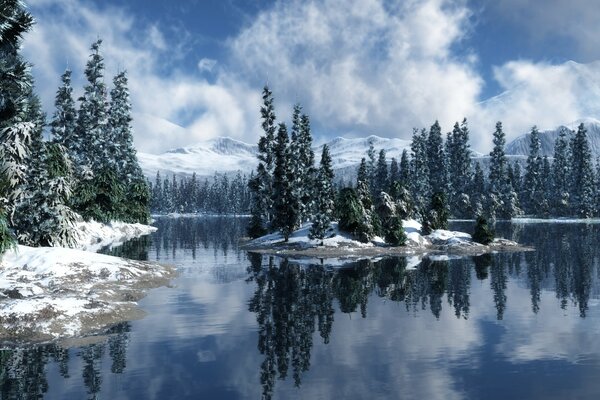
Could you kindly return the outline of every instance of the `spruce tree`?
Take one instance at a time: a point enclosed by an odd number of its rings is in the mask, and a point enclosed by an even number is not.
[[[301,166],[299,181],[302,182],[300,195],[301,203],[301,209],[300,214],[302,221],[311,217],[313,206],[313,188],[317,173],[314,164],[315,155],[312,146],[312,139],[309,115],[303,114],[300,120],[299,147],[299,157],[298,161]]]
[[[72,147],[74,143],[77,114],[75,107],[75,102],[73,98],[73,89],[71,85],[71,72],[68,68],[61,77],[62,85],[58,90],[55,99],[55,110],[51,124],[51,133],[53,141],[63,146],[68,150],[68,154],[71,159],[75,159],[75,149]]]
[[[373,229],[369,219],[355,188],[344,188],[339,192],[336,204],[336,212],[339,223],[339,229],[352,235],[363,242],[367,242],[373,237]]]
[[[335,191],[333,187],[334,171],[333,173],[332,162],[328,146],[324,144],[322,152],[319,169],[316,182],[315,195],[315,213],[312,221],[312,225],[309,234],[309,238],[322,240],[330,234],[331,228],[331,223],[334,213]]]
[[[275,164],[275,135],[276,131],[275,120],[276,120],[273,102],[273,95],[268,86],[264,86],[262,95],[263,103],[260,110],[264,135],[259,138],[258,147],[258,157],[259,161],[254,178],[249,183],[249,188],[252,193],[251,217],[251,222],[248,228],[248,232],[251,237],[258,237],[265,233],[270,229],[274,211],[272,199],[273,183],[273,175]]]
[[[476,225],[472,237],[475,242],[485,245],[489,244],[493,241],[494,237],[494,231],[490,226],[488,222],[483,216],[479,215],[476,221]]]
[[[448,134],[448,138],[446,143],[448,163],[449,197],[449,204],[451,213],[457,217],[462,218],[470,217],[472,215],[471,202],[469,195],[469,190],[472,178],[471,152],[469,142],[469,132],[466,119],[464,119],[461,125],[455,124],[452,132]]]
[[[273,190],[274,218],[273,222],[275,227],[280,230],[286,243],[294,230],[298,227],[299,215],[298,200],[293,189],[293,180],[294,178],[291,166],[292,161],[289,152],[289,138],[285,124],[281,123],[279,126],[278,131],[275,149],[275,167],[273,177]]]
[[[570,152],[566,128],[562,128],[555,142],[554,151],[554,159],[552,165],[552,191],[550,199],[550,205],[553,214],[557,216],[566,216],[569,211],[570,205],[570,189],[569,184],[570,164]]]
[[[407,149],[403,149],[400,162],[400,176],[399,180],[401,185],[406,188],[409,187],[410,179],[410,163]]]
[[[400,181],[400,171],[398,163],[396,159],[397,158],[392,158],[391,161],[390,165],[389,186],[386,190],[387,190],[390,194],[395,183],[399,183]]]
[[[148,185],[138,161],[135,148],[133,143],[131,107],[126,70],[115,76],[113,80],[114,86],[110,93],[110,102],[108,123],[110,132],[106,139],[113,143],[112,145],[105,140],[105,156],[106,160],[115,159],[116,163],[106,163],[105,168],[116,167],[117,180],[122,183],[127,194],[127,199],[122,198],[122,204],[118,207],[120,211],[120,219],[127,222],[146,223],[150,220],[149,206],[150,194]]]
[[[493,142],[494,146],[490,156],[489,188],[492,193],[499,195],[504,190],[504,186],[506,179],[506,175],[507,161],[504,149],[506,142],[501,122],[497,122],[495,131],[493,135]]]
[[[444,146],[442,137],[441,128],[437,120],[431,127],[427,139],[427,161],[429,177],[430,195],[438,193],[446,193],[447,189],[447,181],[446,158],[444,150]]]
[[[428,197],[430,192],[429,175],[429,164],[427,158],[427,132],[424,128],[420,133],[417,129],[414,129],[411,145],[410,176],[411,190],[414,196],[415,206],[419,212],[423,211],[428,204]]]
[[[588,218],[592,216],[594,211],[594,172],[592,164],[591,153],[587,136],[587,132],[583,123],[580,124],[576,133],[571,142],[571,151],[572,157],[570,185],[572,196],[572,202],[571,202],[573,213],[578,216],[584,218]]]
[[[388,168],[386,158],[386,153],[384,149],[381,149],[379,153],[376,169],[375,178],[375,185],[374,185],[377,196],[383,191],[388,190],[389,184]]]
[[[485,189],[485,179],[483,171],[479,162],[474,163],[475,166],[471,186],[470,195],[472,203],[472,208],[475,215],[481,215],[484,211],[483,209],[486,202]]]
[[[540,154],[540,142],[538,129],[534,126],[531,131],[530,136],[530,143],[529,154],[527,159],[526,170],[524,178],[522,201],[526,214],[535,215],[541,211],[544,194],[543,190],[542,173],[543,160]]]
[[[406,240],[406,235],[403,228],[402,219],[397,209],[397,205],[393,198],[386,192],[382,191],[378,197],[376,211],[381,224],[381,228],[385,242],[394,246],[400,246],[405,244]]]

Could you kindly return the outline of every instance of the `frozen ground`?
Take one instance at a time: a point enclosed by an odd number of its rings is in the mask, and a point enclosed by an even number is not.
[[[250,241],[245,246],[248,250],[263,253],[304,258],[309,257],[327,259],[327,265],[333,265],[338,266],[342,260],[355,260],[360,258],[390,255],[410,255],[421,256],[425,254],[437,255],[450,254],[454,256],[480,254],[497,251],[515,251],[530,250],[511,241],[504,239],[496,239],[489,245],[485,246],[473,241],[470,234],[456,231],[436,230],[428,235],[422,235],[420,222],[413,220],[404,220],[403,224],[407,238],[407,245],[395,247],[386,245],[382,239],[378,237],[367,243],[363,243],[352,238],[349,234],[339,231],[337,223],[333,224],[332,234],[322,242],[318,240],[312,240],[307,237],[311,224],[306,224],[291,235],[288,242],[284,242],[281,233],[273,233]]]
[[[143,314],[136,306],[136,301],[142,297],[147,289],[167,284],[175,273],[174,269],[152,263],[129,260],[95,253],[96,249],[121,243],[126,240],[152,232],[155,228],[138,224],[113,223],[108,226],[93,222],[80,224],[79,249],[53,248],[36,248],[21,246],[2,255],[0,266],[0,341],[8,342],[33,341],[43,341],[76,336],[99,330],[117,322],[138,318]]]

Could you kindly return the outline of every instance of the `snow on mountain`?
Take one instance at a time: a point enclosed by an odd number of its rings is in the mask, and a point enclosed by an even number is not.
[[[173,149],[158,155],[143,153],[138,153],[138,158],[145,175],[152,180],[158,170],[163,176],[175,174],[180,175],[192,175],[195,171],[198,176],[212,176],[215,172],[224,173],[234,173],[238,171],[248,173],[256,167],[257,161],[256,157],[257,147],[231,138],[223,137],[205,141],[195,145]]]
[[[587,118],[572,122],[563,126],[560,126],[555,129],[551,130],[540,131],[541,155],[544,156],[553,157],[554,151],[554,145],[556,140],[562,129],[568,129],[567,137],[569,138],[574,135],[580,123],[584,123],[584,125],[587,130],[587,135],[592,153],[593,160],[600,156],[600,121],[592,118]],[[507,144],[506,151],[507,155],[522,156],[526,156],[529,154],[530,134],[528,133],[519,137]]]
[[[200,177],[212,176],[214,172],[232,174],[238,171],[248,174],[257,166],[257,146],[248,144],[234,139],[224,137],[209,140],[190,146],[173,149],[158,155],[143,153],[138,153],[138,158],[145,175],[152,180],[159,170],[163,176],[172,174],[183,175],[190,175],[195,172]],[[403,149],[410,147],[410,141],[399,139],[390,139],[374,136],[370,136],[365,138],[347,139],[339,137],[328,142],[333,162],[333,166],[338,177],[353,176],[361,158],[365,157],[371,142],[378,153],[382,149],[386,150],[388,161],[394,156],[399,162]],[[323,145],[314,148],[317,164],[322,152]]]

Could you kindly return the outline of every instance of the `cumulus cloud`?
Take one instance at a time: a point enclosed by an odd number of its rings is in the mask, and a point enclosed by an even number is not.
[[[102,53],[105,57],[107,85],[116,73],[125,68],[128,72],[134,112],[135,144],[141,151],[160,152],[172,147],[182,146],[219,136],[229,136],[253,141],[257,134],[259,125],[256,107],[260,100],[259,93],[239,82],[230,83],[225,75],[210,83],[202,77],[192,72],[182,72],[177,64],[184,57],[181,47],[169,44],[159,25],[144,26],[122,8],[106,5],[101,8],[74,0],[36,0],[30,3],[31,10],[38,20],[32,32],[28,34],[24,43],[24,55],[33,63],[38,89],[48,112],[51,116],[54,96],[59,83],[59,77],[68,65],[74,72],[74,83],[79,89],[84,85],[83,69],[88,57],[90,44],[99,37],[103,39]]]
[[[463,39],[468,29],[469,10],[462,1],[433,0],[396,2],[392,6],[380,0],[351,0],[295,1],[279,2],[271,9],[262,13],[254,22],[229,44],[233,59],[246,78],[256,83],[267,81],[276,89],[276,94],[292,101],[297,98],[308,107],[308,112],[327,129],[363,135],[368,132],[384,136],[410,136],[412,126],[430,125],[436,117],[446,126],[472,112],[478,98],[482,83],[469,57],[460,58],[453,54],[452,45]]]
[[[182,67],[185,57],[195,56],[193,43],[184,32],[171,38],[159,21],[144,23],[120,7],[107,5],[98,6],[76,0],[35,0],[29,3],[39,22],[25,40],[25,56],[34,63],[38,87],[49,114],[60,76],[67,64],[74,70],[76,86],[83,86],[82,71],[89,53],[89,45],[98,37],[103,38],[108,80],[121,69],[128,69],[134,110],[135,143],[141,151],[158,152],[219,136],[228,136],[254,143],[260,133],[259,112],[261,86],[267,81],[275,92],[277,116],[287,121],[293,103],[301,102],[312,119],[317,141],[337,136],[363,136],[370,134],[409,139],[413,127],[429,127],[437,118],[446,131],[465,116],[471,123],[473,148],[486,152],[491,146],[491,133],[497,120],[503,120],[509,140],[521,134],[535,124],[543,128],[550,128],[584,117],[594,116],[600,107],[600,65],[567,63],[561,66],[524,60],[507,62],[494,68],[494,76],[506,93],[484,102],[480,98],[484,82],[478,71],[480,61],[472,51],[457,52],[457,46],[474,31],[470,22],[472,13],[466,0],[294,0],[280,1],[262,11],[239,32],[224,44],[224,57],[220,60],[202,58],[190,71]],[[550,1],[551,15],[558,13],[558,2]]]

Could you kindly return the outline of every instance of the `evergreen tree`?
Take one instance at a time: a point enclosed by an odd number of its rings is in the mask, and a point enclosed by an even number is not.
[[[265,233],[270,229],[274,210],[273,209],[272,195],[273,187],[273,176],[275,164],[275,135],[276,131],[275,122],[276,118],[274,113],[273,96],[268,86],[264,86],[262,95],[263,103],[260,110],[264,135],[260,137],[258,144],[258,155],[259,163],[254,177],[249,183],[249,188],[252,192],[251,221],[248,228],[248,232],[251,237],[258,237]]]
[[[505,188],[507,161],[504,149],[506,142],[501,122],[497,122],[495,131],[493,135],[493,142],[494,146],[490,156],[489,188],[490,192],[499,195]]]
[[[403,228],[402,220],[397,209],[397,206],[394,200],[390,195],[383,191],[382,190],[378,198],[376,211],[378,217],[381,222],[381,229],[386,243],[396,246],[400,246],[405,244],[407,238]]]
[[[411,154],[410,167],[411,175],[410,173],[411,190],[414,196],[415,206],[418,210],[424,210],[427,204],[427,200],[430,192],[429,177],[429,164],[427,160],[427,132],[424,128],[420,133],[417,129],[414,129],[411,145]]]
[[[544,194],[543,189],[543,184],[541,180],[543,161],[540,152],[540,142],[538,129],[534,126],[531,131],[530,136],[530,145],[529,154],[527,159],[526,170],[524,180],[522,201],[526,214],[536,215],[541,211]]]
[[[55,112],[51,124],[51,134],[54,142],[60,144],[68,150],[68,154],[71,159],[75,159],[76,154],[73,146],[75,138],[75,133],[77,114],[73,97],[73,89],[71,85],[71,72],[68,68],[61,77],[62,85],[58,90],[55,99]]]
[[[447,190],[447,183],[446,156],[445,157],[441,128],[437,120],[431,127],[427,139],[427,161],[429,177],[430,193],[432,195],[438,193],[445,193]]]
[[[376,170],[375,177],[375,183],[374,185],[376,194],[378,195],[383,191],[388,190],[389,185],[388,168],[386,158],[386,153],[384,149],[380,149]]]
[[[424,234],[429,234],[431,231],[439,229],[448,229],[448,223],[449,213],[445,194],[442,192],[438,192],[432,195],[431,204],[428,212],[423,219],[422,229]]]
[[[299,157],[298,161],[301,166],[299,181],[302,182],[300,195],[301,203],[301,209],[300,213],[302,221],[311,217],[313,206],[313,188],[317,173],[314,166],[314,161],[315,157],[312,148],[312,137],[309,117],[304,113],[300,119],[299,148]]]
[[[544,156],[542,160],[541,178],[541,182],[542,186],[541,190],[543,197],[539,204],[540,204],[539,214],[548,217],[550,214],[550,199],[553,194],[553,188],[551,166],[547,156]]]
[[[570,156],[569,145],[567,138],[567,128],[561,130],[556,140],[554,148],[554,159],[552,165],[552,192],[550,198],[552,213],[557,216],[565,216],[570,208],[569,165]]]
[[[349,233],[363,242],[368,242],[371,238],[373,234],[373,230],[362,203],[360,200],[356,190],[352,188],[343,188],[338,195],[336,210],[340,230]]]
[[[375,213],[373,201],[369,183],[369,179],[372,175],[368,173],[369,168],[367,163],[366,165],[364,157],[361,161],[357,175],[356,193],[361,204],[363,212],[363,221],[361,225],[364,229],[359,234],[359,240],[363,241],[367,241],[380,232],[380,226],[378,217]]]
[[[406,188],[407,187],[409,187],[410,177],[410,164],[408,154],[408,150],[404,149],[401,156],[400,165],[400,176],[399,180],[402,186]]]
[[[391,193],[393,187],[395,183],[400,183],[400,171],[398,163],[396,159],[397,158],[392,158],[390,166],[389,186],[390,187],[385,190],[387,190]]]
[[[299,202],[293,189],[293,172],[291,166],[292,161],[289,152],[289,138],[285,124],[281,123],[279,126],[275,150],[275,168],[273,178],[274,226],[281,231],[285,241],[287,242],[292,232],[298,227],[299,215],[300,211],[298,207]]]
[[[375,192],[376,172],[376,153],[373,142],[374,137],[368,137],[369,147],[367,151],[367,166],[368,180],[365,182],[368,182],[372,196]]]
[[[316,201],[315,214],[312,220],[312,224],[309,235],[310,239],[317,239],[322,240],[330,234],[332,220],[334,212],[335,192],[333,186],[334,173],[332,166],[332,162],[328,146],[324,145],[321,157],[320,166],[316,183],[315,193]]]
[[[492,242],[494,238],[494,233],[488,222],[482,215],[477,217],[476,224],[472,237],[474,241],[481,244],[486,245]]]
[[[514,189],[516,193],[522,193],[522,178],[521,165],[518,160],[514,162],[513,171],[513,177],[512,181],[513,189]]]
[[[572,198],[572,205],[574,214],[580,217],[587,218],[592,217],[594,210],[594,172],[592,164],[591,153],[587,136],[587,131],[582,122],[579,126],[577,132],[573,138],[571,144],[571,149],[572,159],[570,183]]]
[[[469,129],[465,118],[460,126],[456,123],[453,130],[449,135],[446,143],[448,163],[449,195],[449,202],[451,213],[456,216],[462,218],[468,217],[472,215],[471,204],[471,200],[469,196],[469,190],[472,178],[471,152],[469,142]]]
[[[107,160],[115,158],[117,180],[122,183],[128,196],[119,207],[121,214],[120,218],[126,222],[147,223],[150,219],[149,208],[150,192],[137,158],[136,152],[133,142],[131,110],[131,106],[126,72],[124,71],[115,76],[113,81],[114,86],[110,93],[110,104],[108,121],[110,133],[107,138],[109,142],[105,142],[105,152],[104,156]],[[114,163],[106,163],[105,168],[112,168]]]
[[[479,162],[474,162],[475,166],[471,188],[471,192],[472,208],[474,211],[475,215],[481,215],[483,211],[484,204],[486,203],[485,188],[485,180],[483,171]]]

